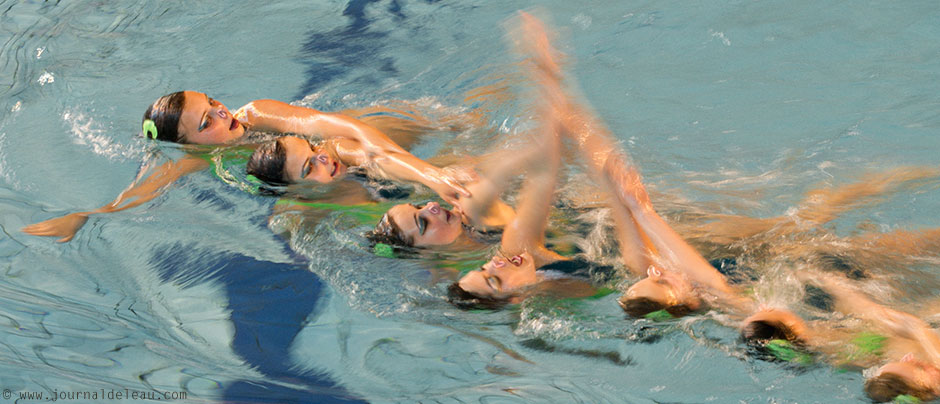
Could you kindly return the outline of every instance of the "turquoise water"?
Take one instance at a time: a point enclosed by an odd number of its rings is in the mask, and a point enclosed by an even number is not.
[[[159,95],[184,88],[207,92],[233,109],[255,98],[275,98],[329,111],[406,101],[433,118],[484,112],[484,126],[438,134],[415,153],[428,158],[443,138],[455,135],[468,152],[483,149],[483,141],[524,128],[525,101],[466,102],[467,92],[515,77],[517,60],[505,43],[503,25],[518,9],[538,6],[559,29],[559,47],[570,56],[569,71],[636,161],[653,189],[688,206],[761,217],[785,214],[812,188],[849,183],[863,174],[906,165],[935,165],[940,154],[940,11],[934,2],[604,2],[356,1],[344,2],[285,2],[260,6],[234,2],[0,2],[0,228],[0,386],[13,392],[83,390],[186,391],[187,401],[554,402],[863,402],[862,375],[821,365],[803,369],[750,359],[735,332],[707,314],[663,325],[625,319],[613,295],[571,303],[533,299],[516,308],[494,313],[461,312],[447,304],[423,261],[376,258],[360,247],[362,226],[339,214],[315,224],[298,214],[271,215],[275,200],[243,193],[207,172],[190,176],[144,207],[90,220],[68,245],[20,233],[23,225],[107,203],[132,181],[143,163],[152,164],[153,145],[136,136],[142,111]],[[842,216],[828,228],[841,237],[866,229],[920,229],[940,226],[938,182],[928,182]],[[922,271],[936,279],[936,261],[924,259]]]

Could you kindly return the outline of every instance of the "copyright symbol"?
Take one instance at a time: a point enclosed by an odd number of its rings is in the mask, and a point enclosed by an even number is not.
[[[7,389],[4,389],[2,393],[4,399],[9,399],[12,397],[12,393],[11,390]]]

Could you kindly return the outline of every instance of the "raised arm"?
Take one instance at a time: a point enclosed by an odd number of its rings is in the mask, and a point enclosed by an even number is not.
[[[555,60],[558,53],[551,45],[546,29],[541,21],[523,11],[520,15],[520,30],[515,36],[517,50],[526,56],[531,63],[527,65],[529,75],[540,92],[540,96],[548,105],[547,110],[561,126],[565,135],[573,140],[585,163],[592,178],[604,189],[614,189],[612,185],[603,173],[604,164],[608,156],[618,148],[606,126],[582,106],[573,101],[569,95],[562,89],[560,64]],[[650,255],[657,251],[642,235],[629,213],[616,199],[612,194],[606,193],[621,251],[622,258],[627,268],[636,275],[643,276],[651,264]]]
[[[26,226],[21,230],[29,234],[40,236],[59,237],[58,242],[68,242],[85,223],[89,215],[101,213],[113,213],[138,206],[162,194],[163,190],[182,176],[208,167],[208,163],[201,159],[192,157],[186,157],[178,161],[167,162],[158,167],[148,176],[142,180],[134,183],[124,191],[112,202],[92,211],[78,212]]]
[[[531,57],[535,67],[531,73],[544,94],[544,98],[552,104],[553,115],[560,117],[560,123],[564,128],[563,133],[577,145],[589,169],[614,196],[617,203],[612,203],[611,208],[618,226],[618,235],[624,255],[624,259],[633,272],[644,272],[651,261],[647,253],[654,253],[676,270],[684,273],[692,279],[730,296],[732,291],[723,277],[690,245],[669,226],[654,210],[639,174],[616,144],[610,132],[596,116],[561,89],[558,63],[554,59],[555,51],[551,46],[545,29],[541,22],[530,15],[522,12],[522,50]]]
[[[558,123],[553,114],[542,113],[543,121],[537,131],[537,135],[533,142],[532,146],[539,158],[530,160],[526,172],[526,176],[519,195],[519,202],[516,207],[516,215],[504,230],[501,242],[501,248],[504,254],[513,255],[529,252],[535,260],[536,268],[562,258],[544,247],[544,236],[560,164],[560,148],[558,136]]]
[[[657,214],[642,183],[639,173],[632,166],[628,166],[614,153],[605,166],[605,174],[615,186],[612,190],[620,202],[629,209],[631,215],[645,235],[658,251],[658,255],[671,265],[671,269],[680,271],[699,283],[707,285],[715,290],[728,294],[732,292],[723,276],[713,267],[690,245]]]

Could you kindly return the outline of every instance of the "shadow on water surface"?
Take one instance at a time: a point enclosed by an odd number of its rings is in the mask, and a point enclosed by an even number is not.
[[[216,252],[190,247],[177,243],[161,249],[150,260],[158,270],[161,281],[187,284],[193,282],[217,281],[224,286],[235,334],[232,343],[232,349],[251,366],[266,376],[271,381],[304,387],[296,389],[273,383],[259,383],[255,381],[239,381],[226,386],[223,395],[224,402],[303,402],[336,403],[361,402],[323,375],[303,374],[293,370],[289,354],[290,344],[316,308],[323,291],[322,282],[302,264],[301,257],[294,263],[278,263],[262,261],[240,254],[228,252]]]
[[[371,86],[378,84],[383,78],[392,77],[398,73],[394,58],[381,55],[388,38],[388,32],[370,29],[373,20],[366,16],[366,7],[372,3],[378,3],[378,0],[353,0],[347,3],[342,15],[350,20],[348,24],[328,31],[319,31],[315,29],[308,32],[306,41],[302,46],[299,61],[306,66],[306,80],[301,87],[297,99],[302,98],[313,93],[325,83],[344,81],[338,78],[349,74],[353,67],[367,69],[367,73],[346,81],[359,81]],[[407,18],[402,11],[402,3],[398,0],[392,0],[385,10],[395,22],[400,23]],[[424,0],[430,5],[438,0]]]

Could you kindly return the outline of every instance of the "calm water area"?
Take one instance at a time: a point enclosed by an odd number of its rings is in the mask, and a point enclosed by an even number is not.
[[[838,186],[899,167],[937,167],[940,148],[940,8],[936,1],[538,1],[345,0],[341,1],[0,1],[0,304],[0,388],[20,392],[132,390],[187,393],[186,402],[374,402],[865,403],[862,374],[819,363],[806,367],[751,357],[735,331],[712,312],[661,323],[627,318],[616,303],[619,293],[583,300],[533,299],[497,312],[459,310],[446,302],[446,284],[427,260],[376,257],[362,236],[383,209],[354,212],[338,208],[312,215],[279,209],[278,198],[250,194],[208,170],[185,177],[155,200],[125,212],[92,217],[69,244],[21,233],[22,226],[110,202],[150,164],[180,152],[170,145],[156,145],[139,136],[141,115],[154,98],[182,89],[203,91],[234,109],[254,99],[271,98],[329,111],[403,104],[436,122],[467,115],[482,117],[474,125],[441,129],[411,150],[426,159],[445,148],[464,154],[478,153],[526,128],[531,96],[504,33],[518,9],[534,9],[555,27],[568,72],[638,165],[668,220],[681,224],[685,212],[709,212],[761,217],[788,215],[812,189]],[[863,233],[940,228],[940,179],[934,176],[898,188],[843,214],[820,231],[791,242],[839,247],[839,240]],[[869,290],[897,288],[890,301],[916,306],[938,299],[940,260],[926,253],[898,273],[890,257],[874,257]],[[752,261],[757,273],[773,275],[756,288],[768,302],[794,299],[781,276],[809,264],[789,256]],[[635,279],[622,276],[606,285],[616,290]],[[865,265],[868,254],[844,253]],[[582,220],[600,226],[603,217],[589,215]]]

